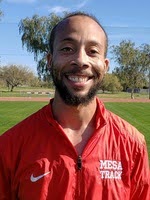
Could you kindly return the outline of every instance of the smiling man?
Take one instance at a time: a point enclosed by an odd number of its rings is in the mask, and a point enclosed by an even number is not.
[[[51,34],[58,33],[55,35],[55,39],[51,45],[51,48],[53,52],[49,59],[49,63],[51,63],[52,73],[54,83],[57,89],[56,92],[56,96],[60,96],[67,105],[77,106],[81,104],[82,106],[90,102],[94,98],[96,93],[99,88],[104,75],[107,71],[109,61],[105,57],[107,45],[107,38],[105,33],[103,29],[97,22],[90,18],[81,16],[77,16],[75,17],[71,17],[65,20],[58,25]],[[53,50],[53,45],[55,47]]]
[[[50,103],[9,130],[0,137],[0,199],[41,200],[136,200],[149,200],[149,167],[146,143],[143,135],[136,129],[124,120],[107,110],[105,108],[102,102],[96,96],[104,76],[108,69],[109,61],[106,57],[107,51],[108,41],[106,32],[100,24],[94,17],[85,13],[77,12],[69,15],[56,25],[51,33],[50,42],[50,46],[51,52],[48,56],[48,65],[51,72],[54,84],[56,88],[54,98],[50,100]]]

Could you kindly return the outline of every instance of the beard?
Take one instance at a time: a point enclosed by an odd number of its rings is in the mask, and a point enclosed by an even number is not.
[[[95,78],[95,82],[94,84],[84,96],[82,95],[75,94],[70,91],[69,90],[65,84],[64,85],[63,78],[64,74],[63,73],[61,74],[59,70],[52,64],[51,69],[51,73],[54,85],[61,98],[66,105],[73,106],[77,106],[81,105],[85,106],[87,105],[93,100],[97,93],[100,88],[102,80],[102,78],[97,80]],[[73,89],[76,91],[78,91],[78,89]],[[74,73],[72,72],[74,71],[70,72],[68,73]],[[100,73],[99,76],[101,77]]]

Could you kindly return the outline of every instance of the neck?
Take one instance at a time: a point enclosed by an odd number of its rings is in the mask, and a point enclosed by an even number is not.
[[[54,117],[63,128],[68,128],[74,130],[78,130],[83,127],[85,127],[89,124],[93,124],[94,122],[94,116],[96,109],[96,98],[93,99],[89,104],[85,106],[81,105],[77,106],[70,106],[65,104],[60,97],[56,96],[55,95],[54,100],[52,105],[52,109]]]
[[[93,133],[95,128],[94,129],[95,120],[96,104],[96,97],[87,105],[85,106],[81,105],[74,107],[76,106],[69,106],[65,104],[59,96],[60,95],[55,95],[52,106],[52,109],[54,117],[62,127],[66,135],[75,148],[78,155],[81,155],[89,139]]]

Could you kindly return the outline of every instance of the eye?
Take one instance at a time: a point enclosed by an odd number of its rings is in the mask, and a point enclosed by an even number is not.
[[[96,49],[94,48],[89,50],[89,55],[94,56],[95,56],[100,52]]]
[[[70,47],[65,47],[61,49],[61,51],[66,52],[72,52],[74,50]]]
[[[91,54],[95,54],[99,52],[98,51],[94,49],[91,49],[90,52]]]

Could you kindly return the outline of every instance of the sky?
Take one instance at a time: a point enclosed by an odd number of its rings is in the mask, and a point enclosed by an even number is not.
[[[58,15],[60,15],[65,11],[69,12],[76,11],[84,11],[94,15],[98,19],[105,29],[108,35],[109,41],[109,47],[115,45],[119,45],[122,40],[130,40],[135,43],[136,46],[139,46],[143,44],[150,44],[150,0],[127,0],[123,1],[119,0],[3,0],[0,4],[0,9],[4,14],[0,22],[0,66],[8,65],[13,64],[19,65],[26,66],[32,70],[36,74],[37,63],[34,60],[34,55],[28,52],[27,49],[22,47],[21,35],[19,33],[19,22],[27,17],[32,18],[33,15],[36,14],[40,16],[47,16],[53,12]],[[116,67],[116,63],[112,60],[112,55],[109,48],[108,51],[108,58],[110,58],[110,72]]]

